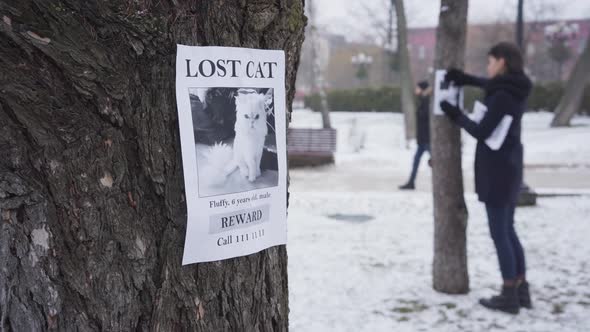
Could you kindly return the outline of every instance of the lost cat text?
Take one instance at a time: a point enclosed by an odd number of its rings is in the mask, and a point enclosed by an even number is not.
[[[240,72],[241,73],[249,78],[274,78],[274,70],[277,66],[277,62],[261,61],[263,62],[247,61],[244,66],[241,60],[231,59],[217,59],[216,61],[208,59],[204,59],[195,63],[190,60],[192,59],[185,59],[186,63],[186,77],[203,77],[208,78],[213,76],[222,77],[241,77]]]

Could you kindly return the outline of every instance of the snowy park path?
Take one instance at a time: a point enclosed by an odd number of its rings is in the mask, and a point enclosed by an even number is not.
[[[419,175],[420,190],[415,192],[400,192],[395,189],[409,169],[411,153],[401,145],[401,118],[390,114],[355,115],[337,113],[333,118],[337,128],[344,132],[351,116],[362,117],[359,124],[368,130],[365,149],[358,153],[346,151],[347,138],[340,136],[336,166],[315,169],[291,170],[291,197],[289,213],[289,246],[290,328],[296,331],[590,331],[590,196],[540,198],[537,207],[517,209],[517,227],[527,254],[529,275],[536,309],[512,316],[486,311],[476,303],[479,298],[496,293],[500,280],[494,248],[488,234],[484,208],[472,193],[466,193],[469,214],[468,239],[469,267],[471,293],[455,297],[432,291],[431,269],[433,236],[432,197],[429,191],[429,173],[424,167]],[[551,130],[540,127],[537,132],[533,128],[546,120],[546,114],[534,114],[526,124],[537,143],[527,144],[527,158],[539,164],[556,163],[578,165],[574,167],[558,166],[578,175],[588,171],[583,164],[590,161],[590,148],[582,145],[590,140],[588,127],[562,129],[560,137],[572,141],[581,139],[582,147],[550,142]],[[559,168],[546,183],[546,188],[567,191],[590,192],[590,184],[586,187],[582,179],[572,186],[567,179],[559,181]],[[468,174],[470,152],[473,142],[465,140],[465,169]],[[306,126],[305,120],[312,121],[315,114],[305,114],[299,122],[295,113],[295,125]]]

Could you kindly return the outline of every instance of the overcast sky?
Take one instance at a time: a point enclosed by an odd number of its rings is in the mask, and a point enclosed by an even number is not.
[[[333,32],[345,33],[369,27],[366,17],[364,6],[374,7],[376,12],[386,13],[385,6],[389,0],[312,0],[317,11],[318,23]],[[538,12],[544,12],[544,18],[556,18],[560,19],[573,18],[590,18],[590,0],[525,0],[525,20],[530,20],[539,16]],[[516,6],[517,0],[470,0],[468,17],[469,23],[487,23],[492,22],[514,20],[516,16]],[[440,0],[405,0],[409,27],[437,26]]]

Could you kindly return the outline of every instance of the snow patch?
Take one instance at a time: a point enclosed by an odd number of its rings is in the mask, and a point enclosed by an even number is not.
[[[34,32],[30,31],[27,31],[27,35],[40,44],[44,45],[48,45],[51,41],[51,39],[46,37],[43,37]]]
[[[10,18],[10,17],[4,15],[3,17],[3,21],[7,26],[11,27],[12,26],[12,22]]]
[[[100,179],[100,182],[102,186],[109,188],[111,188],[113,184],[113,179],[111,175],[109,173],[105,172],[104,176]]]
[[[138,236],[137,236],[135,240],[136,247],[141,257],[144,257],[146,252],[147,247],[146,246],[142,239]]]
[[[57,169],[60,165],[60,163],[58,161],[54,160],[50,160],[49,163],[50,170],[52,174],[56,174],[55,173]]]
[[[590,294],[589,235],[590,195],[539,199],[537,207],[516,209],[516,226],[527,256],[528,273],[535,309],[522,311],[518,317],[487,311],[477,304],[479,298],[497,293],[501,279],[493,243],[490,236],[484,207],[473,192],[473,163],[476,141],[463,132],[463,168],[467,189],[465,197],[469,212],[467,232],[471,293],[455,297],[432,290],[432,259],[434,234],[430,169],[426,165],[426,155],[419,171],[417,192],[399,192],[396,187],[408,178],[415,149],[406,148],[402,114],[333,112],[331,116],[332,124],[338,131],[338,148],[335,165],[290,170],[291,192],[289,215],[289,281],[290,331],[488,331],[571,332],[586,331],[590,325]],[[549,128],[552,113],[525,113],[522,123],[526,165],[590,164],[590,117],[575,116],[569,128]],[[590,191],[590,172],[587,166],[561,169],[526,169],[528,184],[540,192],[584,193]],[[291,128],[321,128],[320,113],[293,111]],[[354,142],[349,140],[355,118],[367,137],[363,148],[354,153]],[[367,222],[346,222],[329,218],[336,215],[341,219],[367,215],[375,218]]]
[[[31,233],[31,239],[32,243],[30,247],[29,254],[29,258],[31,262],[32,266],[36,266],[39,260],[39,255],[44,255],[49,248],[49,233],[46,229],[44,224],[41,228],[34,229]],[[36,248],[41,248],[38,252]]]
[[[49,248],[49,244],[48,240],[49,238],[49,234],[44,225],[41,228],[35,229],[31,232],[31,237],[33,244],[39,246],[44,249],[44,251],[48,250]]]
[[[29,251],[29,258],[32,264],[32,266],[36,266],[36,265],[38,261],[38,257],[33,247],[31,245],[31,249]]]

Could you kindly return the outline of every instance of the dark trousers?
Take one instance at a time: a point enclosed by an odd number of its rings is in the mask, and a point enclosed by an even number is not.
[[[418,146],[414,157],[411,175],[410,176],[409,183],[414,184],[417,173],[422,155],[427,151],[430,153],[430,148],[429,144],[418,144]]]
[[[500,267],[501,273],[504,280],[513,280],[519,277],[524,277],[526,271],[524,251],[514,228],[514,220],[515,206],[511,205],[496,207],[486,204],[486,209],[488,217],[488,222],[491,236],[495,245]]]

